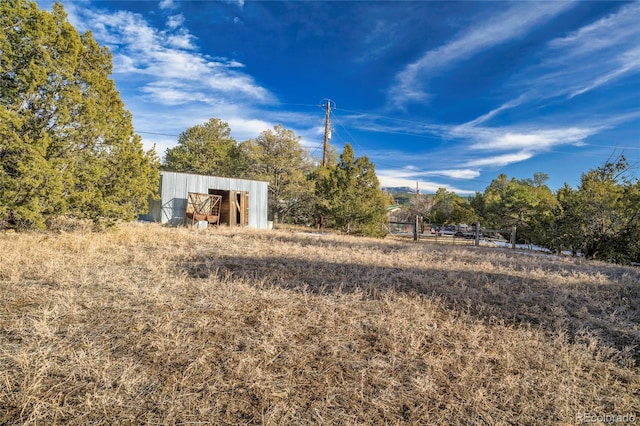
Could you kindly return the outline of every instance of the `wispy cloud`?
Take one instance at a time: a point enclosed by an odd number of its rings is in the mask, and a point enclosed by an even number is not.
[[[439,170],[423,172],[421,175],[426,176],[440,176],[447,177],[455,179],[460,179],[467,180],[476,178],[480,175],[480,171],[466,168],[468,169],[451,169]]]
[[[176,5],[173,0],[161,0],[159,4],[159,7],[161,10],[172,9],[176,8]]]
[[[493,168],[502,167],[527,160],[533,157],[534,153],[531,151],[524,150],[519,152],[498,155],[496,156],[482,157],[465,162],[466,167],[486,167],[488,166]]]
[[[545,58],[539,67],[534,67],[531,71],[541,76],[537,78],[532,78],[531,84],[542,89],[538,92],[550,91],[553,95],[571,98],[590,91],[627,74],[640,71],[640,3],[633,3],[621,7],[618,11],[581,28],[565,37],[555,39],[549,42],[547,51],[543,52]],[[583,65],[576,66],[577,62]]]
[[[631,50],[625,51],[616,58],[618,64],[613,64],[610,70],[604,70],[604,74],[600,75],[594,76],[592,80],[588,82],[582,87],[577,88],[568,95],[569,99],[592,90],[601,86],[626,74],[640,70],[640,47]]]
[[[227,122],[232,130],[232,134],[239,142],[253,137],[277,124],[284,124],[302,136],[305,146],[312,146],[314,142],[314,133],[321,116],[281,111],[260,110],[261,105],[267,107],[277,103],[277,99],[265,88],[259,85],[247,71],[244,64],[232,59],[206,55],[199,52],[198,41],[185,26],[185,20],[182,14],[171,15],[167,19],[165,28],[156,28],[139,14],[125,11],[110,12],[100,9],[83,8],[81,4],[73,3],[66,7],[72,23],[81,30],[91,29],[99,42],[108,46],[113,53],[114,73],[120,84],[129,84],[136,88],[123,94],[127,107],[135,109],[134,126],[140,131],[147,149],[154,145],[160,156],[177,143],[179,133],[192,126],[206,122],[210,117],[218,117]],[[161,7],[165,9],[175,8],[172,2],[162,2]],[[240,8],[244,3],[234,1]]]
[[[520,91],[519,97],[507,101],[475,119],[450,130],[452,134],[470,140],[469,153],[477,152],[480,156],[484,152],[492,153],[489,157],[477,156],[463,164],[469,167],[500,167],[527,160],[562,145],[581,145],[587,139],[623,122],[637,118],[635,113],[622,110],[608,114],[584,114],[589,120],[572,118],[557,112],[552,122],[563,121],[565,127],[549,125],[546,129],[537,123],[535,129],[525,121],[519,124],[512,123],[508,126],[486,126],[508,110],[518,109],[524,112],[531,108],[541,108],[547,102],[556,102],[560,97],[569,100],[605,85],[615,80],[640,71],[640,29],[637,24],[640,20],[640,2],[619,7],[616,12],[580,28],[564,37],[551,40],[539,54],[540,59],[537,64],[513,77],[509,85],[509,92]]]
[[[376,20],[371,30],[362,42],[364,47],[363,49],[363,54],[353,60],[357,62],[369,61],[373,58],[381,56],[394,46],[394,39],[396,35],[398,25],[387,20]]]
[[[447,183],[434,181],[425,179],[414,171],[410,169],[405,168],[403,169],[376,169],[376,174],[382,187],[404,187],[415,188],[417,184],[421,193],[435,193],[438,189],[443,188],[458,194],[473,194],[475,191],[457,187]]]
[[[490,120],[499,114],[504,111],[518,106],[522,104],[526,101],[527,95],[522,95],[517,98],[506,102],[501,105],[485,114],[465,124],[465,126],[470,127],[474,127],[486,122]]]
[[[212,104],[222,101],[247,102],[267,102],[273,100],[273,95],[266,89],[256,83],[252,76],[241,71],[243,64],[224,58],[212,58],[198,52],[195,44],[196,38],[183,26],[184,20],[180,14],[169,17],[166,28],[161,30],[151,26],[142,16],[131,12],[121,11],[112,13],[97,9],[83,9],[77,8],[74,15],[81,20],[80,26],[93,29],[96,38],[107,45],[113,52],[115,74],[139,75],[144,77],[139,89],[141,94],[147,95],[149,102],[156,102],[166,105],[178,105],[182,103],[197,101]]]
[[[181,14],[177,14],[179,15],[173,15],[168,17],[167,20],[167,27],[171,29],[174,29],[179,27],[183,25],[185,19],[183,15]]]
[[[397,74],[395,83],[388,92],[392,106],[401,108],[410,103],[425,102],[430,96],[425,87],[428,80],[446,70],[452,66],[485,50],[522,36],[539,24],[563,12],[572,6],[572,2],[537,2],[533,3],[517,3],[505,12],[498,14],[491,19],[479,23],[448,42],[425,53],[419,60],[406,66],[402,71]]]
[[[519,132],[508,129],[494,129],[490,132],[483,131],[478,133],[478,141],[472,143],[469,148],[473,150],[493,151],[504,150],[517,150],[524,149],[534,152],[542,152],[555,146],[578,143],[597,132],[596,128],[584,128],[571,127],[557,129],[525,132],[521,131]]]
[[[238,6],[239,8],[243,8],[245,1],[243,0],[223,0],[225,3],[234,4]]]
[[[594,51],[600,51],[618,46],[625,46],[636,43],[633,40],[637,41],[638,33],[637,19],[640,12],[640,3],[635,2],[627,5],[623,5],[619,10],[590,24],[583,27],[565,37],[557,38],[549,42],[550,48],[567,49],[571,57],[588,55]],[[565,56],[563,60],[568,59]]]
[[[541,102],[563,98],[570,100],[622,78],[640,72],[640,2],[622,6],[614,13],[582,27],[564,37],[551,40],[542,51],[538,52],[538,64],[524,70],[512,78],[508,86],[509,92],[521,92],[518,97],[503,103],[489,112],[467,123],[466,126],[474,126],[488,122],[505,111],[519,107],[535,104],[539,107]]]
[[[635,119],[638,114],[630,114],[605,118],[590,118],[587,122],[578,120],[563,127],[557,125],[535,126],[525,123],[490,127],[475,124],[484,121],[480,119],[461,125],[437,125],[364,114],[353,114],[342,119],[346,126],[355,127],[363,131],[391,134],[413,135],[417,138],[424,139],[440,140],[440,148],[435,151],[430,143],[425,144],[423,153],[418,142],[411,154],[401,152],[375,151],[370,152],[371,157],[383,164],[389,163],[391,158],[399,164],[405,165],[402,171],[403,177],[410,171],[412,179],[436,176],[471,180],[480,176],[483,170],[500,168],[531,159],[536,156],[553,150],[561,146],[580,146],[591,137],[624,121]],[[438,168],[439,161],[445,161],[449,168]]]
[[[516,163],[528,160],[536,156],[550,151],[560,146],[581,146],[586,139],[598,133],[607,127],[603,122],[597,124],[593,123],[589,126],[582,125],[544,129],[531,129],[524,125],[516,125],[496,128],[463,126],[456,128],[452,128],[452,132],[467,138],[470,142],[466,154],[472,158],[462,162],[461,166],[482,169],[489,168],[494,169],[504,167]]]

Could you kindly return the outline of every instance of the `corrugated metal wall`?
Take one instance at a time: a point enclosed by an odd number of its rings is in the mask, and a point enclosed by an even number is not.
[[[249,193],[249,227],[260,229],[267,229],[267,208],[268,182],[239,179],[170,172],[162,171],[160,184],[161,198],[160,202],[151,206],[151,213],[155,220],[164,223],[169,223],[176,226],[184,223],[188,192],[208,193],[210,189],[229,191],[241,191]]]

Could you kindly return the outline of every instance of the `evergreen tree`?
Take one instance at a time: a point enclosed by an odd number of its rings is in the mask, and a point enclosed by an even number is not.
[[[348,233],[372,236],[382,236],[386,234],[385,225],[387,221],[386,210],[388,199],[380,188],[373,163],[366,157],[355,158],[353,150],[350,144],[346,144],[338,163],[320,175],[316,187],[316,193],[318,197],[318,213],[329,220],[329,225]]]
[[[550,237],[545,234],[548,223],[557,207],[557,202],[552,192],[546,185],[547,176],[543,173],[536,173],[533,179],[508,179],[506,175],[502,174],[492,181],[481,198],[475,197],[474,204],[483,208],[483,222],[492,228],[507,229],[516,226],[519,240],[540,243],[544,243]]]
[[[55,4],[51,13],[39,10],[35,3],[27,0],[1,0],[0,5],[0,94],[0,221],[2,227],[22,228],[43,227],[50,218],[62,214],[112,223],[120,219],[130,219],[146,209],[148,197],[154,193],[158,183],[157,160],[154,152],[144,153],[139,136],[134,134],[130,114],[126,111],[113,82],[109,78],[112,68],[111,54],[97,44],[89,31],[81,36],[68,21],[62,5]]]
[[[212,118],[204,124],[194,126],[181,133],[176,147],[167,149],[163,168],[173,171],[218,176],[235,177],[239,172],[240,152],[237,142],[231,135],[231,129],[227,123],[217,118]]]
[[[578,188],[574,190],[566,185],[557,195],[563,212],[557,219],[559,234],[558,243],[590,258],[628,262],[640,262],[640,181],[628,177],[630,166],[623,155],[615,161],[608,161],[602,166],[584,173]]]

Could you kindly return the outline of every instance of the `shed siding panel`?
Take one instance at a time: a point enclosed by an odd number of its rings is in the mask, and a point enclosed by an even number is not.
[[[229,191],[240,191],[249,193],[249,228],[267,229],[267,207],[268,183],[266,182],[229,178],[208,176],[171,172],[161,172],[161,209],[160,222],[177,226],[184,223],[188,192],[208,193],[209,189],[215,189]]]

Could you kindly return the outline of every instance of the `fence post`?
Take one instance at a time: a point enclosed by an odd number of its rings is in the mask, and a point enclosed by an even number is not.
[[[479,221],[475,223],[475,246],[477,247],[479,246],[480,232],[480,223]]]
[[[418,217],[420,216],[416,215],[415,217],[414,228],[414,232],[413,239],[414,241],[418,241]]]
[[[513,225],[512,228],[511,237],[512,249],[516,249],[516,225]]]

